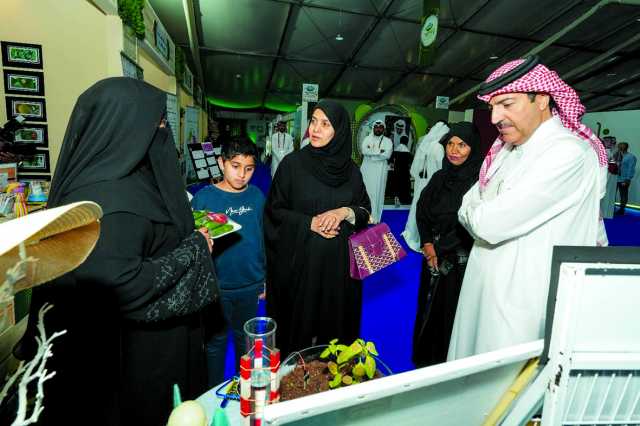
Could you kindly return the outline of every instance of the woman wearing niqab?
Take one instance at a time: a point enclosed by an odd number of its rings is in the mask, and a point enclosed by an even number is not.
[[[49,368],[57,374],[45,384],[45,405],[40,424],[143,425],[165,425],[172,408],[172,384],[179,384],[184,399],[193,399],[206,390],[203,314],[215,306],[218,290],[206,235],[195,230],[178,167],[175,145],[169,128],[165,126],[166,94],[141,81],[119,77],[100,81],[83,93],[76,103],[64,139],[49,198],[48,208],[83,200],[95,201],[102,206],[101,234],[95,249],[86,261],[74,271],[34,290],[31,317],[45,301],[54,304],[45,321],[48,331],[67,330],[67,334],[55,341]],[[29,352],[30,341],[25,340],[25,352]],[[30,318],[31,333],[34,321]]]
[[[482,160],[479,134],[472,123],[456,123],[451,125],[448,133],[444,135],[441,141],[445,147],[442,169],[435,173],[420,195],[416,211],[417,224],[424,256],[421,275],[413,343],[413,361],[416,367],[422,367],[446,361],[449,343],[468,255],[473,243],[473,239],[458,221],[457,213],[464,195],[477,181]],[[467,156],[462,161],[465,152]]]
[[[286,354],[317,344],[326,344],[335,337],[350,345],[359,335],[362,291],[361,282],[350,278],[349,271],[348,237],[355,231],[365,227],[369,219],[370,203],[359,168],[351,160],[352,149],[350,121],[347,111],[339,104],[331,101],[322,101],[315,106],[309,128],[311,144],[286,156],[278,167],[266,202],[264,224],[267,259],[267,312],[277,321],[276,345]]]

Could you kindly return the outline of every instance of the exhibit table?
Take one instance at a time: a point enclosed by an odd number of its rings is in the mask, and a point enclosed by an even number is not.
[[[211,389],[197,398],[197,402],[203,407],[207,416],[208,422],[207,424],[210,424],[216,410],[221,404],[224,399],[216,395],[217,390],[227,382],[222,384]],[[242,418],[240,414],[240,405],[238,400],[229,399],[227,405],[224,409],[230,425],[242,425]]]

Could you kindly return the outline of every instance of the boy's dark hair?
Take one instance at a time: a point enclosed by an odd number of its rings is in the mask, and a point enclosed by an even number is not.
[[[235,136],[222,141],[221,148],[221,155],[224,160],[230,160],[238,155],[245,156],[253,156],[254,162],[258,163],[258,151],[256,146],[249,138],[241,136]]]

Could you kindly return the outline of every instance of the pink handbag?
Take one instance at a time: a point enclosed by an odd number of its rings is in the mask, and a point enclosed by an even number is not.
[[[406,253],[385,223],[380,223],[376,225],[358,232],[349,237],[350,275],[354,279],[361,280],[382,269],[398,261],[406,256]]]

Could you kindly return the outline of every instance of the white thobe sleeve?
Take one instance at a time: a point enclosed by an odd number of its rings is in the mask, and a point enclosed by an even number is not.
[[[410,169],[410,173],[413,178],[416,179],[420,178],[419,174],[425,168],[426,158],[426,150],[424,144],[426,142],[421,142],[418,146],[415,156]]]
[[[441,144],[436,142],[430,146],[426,156],[426,167],[428,175],[424,177],[430,177],[436,172],[442,168],[442,164],[444,156],[444,149]]]
[[[287,135],[286,140],[285,146],[283,154],[283,158],[294,150],[293,138],[289,135]]]
[[[393,145],[388,138],[385,138],[380,142],[375,141],[373,147],[372,147],[368,156],[373,159],[380,160],[387,160],[390,158],[393,151]],[[381,148],[377,149],[376,144],[380,143],[380,147]],[[384,152],[380,152],[380,150],[384,150]]]
[[[371,142],[371,138],[367,137],[362,141],[361,148],[361,152],[363,156],[368,156],[372,154],[372,149],[370,146]]]
[[[390,139],[389,139],[385,137],[383,141],[381,146],[384,151],[378,155],[380,159],[387,160],[391,157],[393,150],[393,145]]]
[[[550,155],[545,155],[543,159],[539,159],[537,163],[545,166],[526,170],[526,172],[510,185],[510,189],[499,194],[491,200],[482,200],[477,182],[465,195],[458,216],[460,223],[477,239],[481,239],[491,244],[495,244],[524,235],[570,207],[582,196],[577,190],[585,177],[582,172],[590,153],[575,146],[567,145]]]

